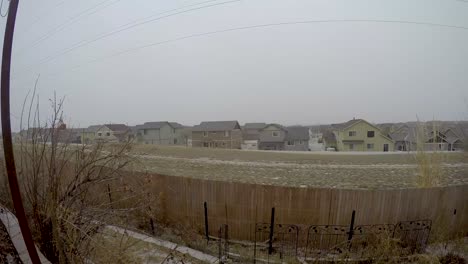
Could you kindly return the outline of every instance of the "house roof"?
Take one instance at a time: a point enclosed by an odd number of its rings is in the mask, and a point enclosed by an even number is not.
[[[245,123],[243,127],[243,129],[259,129],[257,130],[264,128],[266,125],[266,123]]]
[[[192,131],[227,131],[236,129],[240,129],[240,124],[236,121],[205,121],[207,122],[202,122],[198,125],[194,126]]]
[[[124,131],[128,131],[129,129],[129,127],[127,125],[123,124],[106,124],[103,126],[105,126],[111,130],[112,131],[117,132]]]
[[[243,129],[242,131],[242,135],[244,140],[259,140],[260,136],[260,130],[252,129]]]
[[[158,121],[156,122],[146,122],[142,125],[137,125],[137,128],[140,129],[159,129],[165,125],[169,125],[169,122],[165,121]]]
[[[287,133],[286,140],[309,140],[309,130],[307,127],[297,126],[292,126],[286,128]]]
[[[183,128],[184,126],[176,122],[161,121],[157,121],[155,122],[146,122],[142,125],[137,125],[135,128],[135,130],[146,129],[161,129],[163,126],[168,125],[173,128],[175,129],[179,128]]]
[[[90,126],[83,131],[88,132],[94,133],[98,131],[102,126],[103,125],[92,125]]]
[[[342,130],[355,124],[361,121],[365,121],[362,119],[353,119],[344,123],[332,124],[332,129],[338,130]]]
[[[169,122],[170,126],[173,126],[171,127],[175,129],[180,128],[184,128],[184,126],[176,122]]]
[[[261,130],[265,129],[270,126],[274,126],[281,130],[282,130],[286,131],[285,127],[279,124],[272,123],[270,124],[266,124]]]
[[[458,137],[448,137],[445,139],[448,143],[452,144],[456,143],[458,141],[463,142],[463,139],[462,139]]]
[[[390,138],[394,140],[395,141],[405,141],[408,134],[407,133],[399,132],[394,132],[389,134]]]

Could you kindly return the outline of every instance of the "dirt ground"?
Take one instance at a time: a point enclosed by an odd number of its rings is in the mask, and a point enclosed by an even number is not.
[[[414,153],[379,153],[375,154],[363,153],[293,152],[274,152],[213,149],[143,145],[136,145],[131,152],[140,160],[133,169],[140,171],[153,172],[168,175],[251,183],[286,186],[365,189],[385,189],[417,187],[416,180],[418,173],[417,163]],[[438,153],[441,159],[442,172],[440,176],[440,185],[453,185],[468,184],[468,157],[466,153]]]

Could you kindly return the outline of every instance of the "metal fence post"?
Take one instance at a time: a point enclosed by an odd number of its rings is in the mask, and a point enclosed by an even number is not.
[[[229,255],[229,242],[228,231],[229,233],[228,225],[226,225],[225,228],[225,253],[228,258]]]
[[[275,212],[275,208],[273,207],[271,211],[271,221],[270,228],[269,239],[269,243],[268,254],[271,255],[273,251],[273,238],[274,226]]]
[[[208,229],[209,231],[208,224],[208,214],[207,203],[205,200],[204,204],[204,208],[205,224],[205,231],[207,242],[208,244],[209,240],[209,233]]]
[[[352,241],[351,240],[353,236],[354,225],[355,219],[355,210],[353,210],[352,214],[351,221],[348,234],[348,241]]]

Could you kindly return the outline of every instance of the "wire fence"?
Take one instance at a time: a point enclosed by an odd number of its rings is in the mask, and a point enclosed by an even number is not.
[[[290,224],[274,223],[275,216],[273,208],[271,223],[256,223],[253,236],[255,241],[250,244],[245,252],[230,252],[231,245],[239,242],[229,241],[229,229],[227,224],[221,225],[218,231],[218,251],[219,263],[236,262],[236,256],[248,255],[251,263],[288,263],[298,259],[306,263],[313,263],[325,261],[366,261],[374,259],[377,251],[383,251],[379,257],[396,257],[422,252],[427,245],[432,225],[431,220],[400,221],[395,224],[355,225],[355,211],[351,216],[349,225],[313,225],[307,226]],[[392,249],[399,253],[394,256],[390,255]],[[243,256],[244,263],[246,258]]]

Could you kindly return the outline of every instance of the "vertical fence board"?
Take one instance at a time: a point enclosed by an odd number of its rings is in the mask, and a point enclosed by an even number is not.
[[[203,202],[207,202],[210,235],[216,235],[221,225],[227,223],[229,227],[229,234],[232,239],[253,240],[255,222],[269,223],[272,206],[276,208],[276,215],[275,222],[284,224],[309,225],[349,225],[352,211],[356,209],[356,225],[371,224],[394,223],[407,220],[428,219],[432,220],[435,224],[444,222],[449,225],[452,233],[461,232],[468,233],[468,185],[420,189],[373,190],[355,190],[272,186],[198,179],[183,177],[156,175],[152,175],[156,183],[154,189],[155,193],[165,192],[166,213],[169,220],[188,225],[200,230],[204,230],[204,215]],[[457,209],[456,215],[452,213]]]

